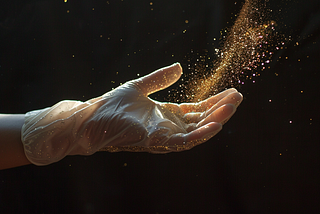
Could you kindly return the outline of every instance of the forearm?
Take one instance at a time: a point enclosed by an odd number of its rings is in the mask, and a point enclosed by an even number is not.
[[[26,157],[24,151],[23,145],[21,141],[21,129],[23,125],[24,121],[24,114],[9,115],[11,114],[0,114],[0,169],[10,168],[30,164],[30,161]]]

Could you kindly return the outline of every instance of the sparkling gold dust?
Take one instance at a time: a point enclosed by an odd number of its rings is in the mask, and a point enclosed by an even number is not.
[[[216,53],[216,61],[207,56],[200,56],[194,70],[187,79],[182,86],[180,97],[185,97],[183,101],[187,101],[197,102],[215,94],[228,87],[234,87],[245,83],[241,78],[251,79],[261,74],[255,73],[247,74],[260,67],[262,70],[266,69],[271,61],[272,52],[268,50],[270,41],[273,37],[276,23],[272,20],[268,20],[268,11],[266,7],[266,1],[260,2],[256,0],[246,0],[233,26],[230,30],[226,31],[227,35],[223,37],[224,43],[221,49],[215,49]],[[180,101],[179,97],[175,97],[176,101]]]

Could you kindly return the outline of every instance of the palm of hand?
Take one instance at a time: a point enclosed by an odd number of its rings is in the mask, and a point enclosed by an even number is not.
[[[171,85],[181,76],[181,67],[177,63],[176,65],[159,70],[145,77],[131,81],[106,94],[99,98],[100,107],[92,118],[87,122],[85,127],[87,135],[94,142],[99,142],[100,151],[145,151],[155,153],[164,153],[174,151],[179,151],[189,149],[207,140],[212,137],[220,131],[224,122],[230,118],[235,111],[235,106],[241,102],[242,98],[241,94],[234,89],[230,89],[223,92],[200,103],[185,103],[181,104],[169,103],[162,103],[148,98],[148,95]],[[95,102],[97,98],[92,101],[90,102]]]

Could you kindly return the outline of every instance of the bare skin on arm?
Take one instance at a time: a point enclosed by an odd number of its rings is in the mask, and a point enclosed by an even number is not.
[[[0,169],[5,169],[24,165],[31,164],[29,160],[25,156],[23,145],[21,141],[21,128],[24,122],[24,114],[18,114],[14,115],[8,114],[0,114],[0,140],[1,138],[0,145]]]

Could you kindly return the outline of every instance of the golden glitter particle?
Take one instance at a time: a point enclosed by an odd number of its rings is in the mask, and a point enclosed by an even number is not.
[[[67,0],[64,0],[65,3],[67,3]]]
[[[185,20],[185,23],[188,24],[190,22],[187,20]]]
[[[124,163],[123,166],[126,167],[127,165],[127,163]]]
[[[71,11],[67,10],[67,14],[68,13]]]
[[[100,35],[100,38],[104,37],[102,36],[104,35]]]
[[[93,7],[92,10],[95,10]]]
[[[283,153],[278,154],[281,156],[282,154]]]
[[[76,55],[72,55],[73,59],[75,56]]]
[[[150,5],[153,5],[153,2],[150,2]]]

